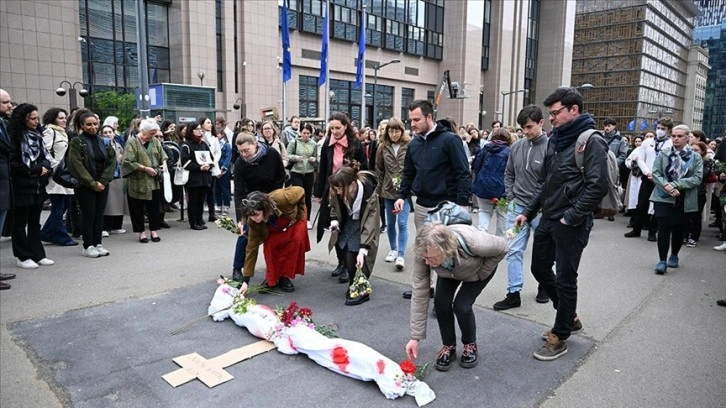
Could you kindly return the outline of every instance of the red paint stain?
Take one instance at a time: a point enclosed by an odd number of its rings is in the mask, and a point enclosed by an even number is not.
[[[379,374],[383,374],[385,369],[385,362],[381,359],[377,361],[377,365],[378,371]]]
[[[331,352],[331,356],[333,363],[337,365],[340,371],[347,373],[347,367],[350,363],[347,351],[344,347],[340,346],[336,346]]]

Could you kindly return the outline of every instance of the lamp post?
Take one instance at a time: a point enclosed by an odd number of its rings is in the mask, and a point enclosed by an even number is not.
[[[243,105],[242,104],[244,103],[244,99],[240,97],[239,99],[238,97],[233,105],[233,109],[238,110],[239,110],[246,107]],[[241,114],[242,117],[245,117],[246,115],[245,113],[246,109],[242,109]]]
[[[506,92],[500,91],[502,95],[502,118],[503,120],[508,122],[508,120],[505,115],[505,111],[506,107],[505,100],[506,96],[513,94],[515,94],[521,92],[527,92],[527,90],[525,89],[521,89],[519,90]]]
[[[200,86],[203,86],[203,81],[206,76],[206,72],[203,70],[199,70],[197,74],[197,76],[200,80]]]
[[[373,117],[371,123],[373,128],[376,128],[378,124],[377,109],[376,101],[377,89],[377,85],[378,71],[382,68],[388,65],[392,64],[396,64],[402,62],[398,59],[395,59],[383,64],[377,64],[373,67],[374,71],[374,81],[372,101],[373,107]]]
[[[595,87],[590,83],[585,83],[577,87],[575,88],[579,90],[586,89],[592,89]],[[587,111],[585,107],[585,103],[583,98],[583,111]]]
[[[69,95],[69,100],[70,110],[78,107],[76,95],[76,85],[80,85],[81,89],[77,93],[82,97],[87,97],[90,93],[83,85],[81,82],[76,82],[72,84],[68,80],[63,80],[59,85],[59,86],[56,90],[56,94],[59,96],[64,96],[67,92]],[[68,91],[63,87],[63,83],[68,84]]]

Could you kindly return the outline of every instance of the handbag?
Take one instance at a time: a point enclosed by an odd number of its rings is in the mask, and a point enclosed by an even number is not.
[[[189,170],[184,169],[182,165],[181,155],[177,163],[176,168],[174,176],[174,184],[179,186],[183,186],[188,182],[189,178]]]
[[[424,223],[439,222],[445,225],[452,225],[457,224],[472,225],[472,218],[470,213],[462,207],[450,201],[441,201],[434,209],[430,210],[424,220]]]
[[[74,189],[78,188],[80,184],[78,180],[70,173],[68,169],[66,160],[68,155],[68,149],[66,153],[54,170],[52,176],[52,180],[57,184],[63,187],[68,188]]]
[[[173,193],[171,183],[171,178],[168,171],[162,171],[163,183],[162,181],[163,189],[164,199],[166,203],[171,203],[173,198]]]

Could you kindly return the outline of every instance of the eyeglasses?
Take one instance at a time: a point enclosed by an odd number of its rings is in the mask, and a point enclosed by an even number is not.
[[[548,112],[549,116],[554,117],[555,117],[563,110],[567,108],[567,106],[562,106],[562,107],[556,110]]]

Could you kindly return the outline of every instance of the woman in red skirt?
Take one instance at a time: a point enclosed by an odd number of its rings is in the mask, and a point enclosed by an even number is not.
[[[278,288],[285,292],[294,292],[294,286],[292,280],[297,275],[304,275],[305,265],[305,253],[311,250],[306,221],[305,190],[301,187],[294,186],[288,188],[275,190],[267,194],[257,191],[251,193],[241,202],[241,216],[246,219],[249,226],[249,234],[246,252],[243,282],[249,282],[250,277],[254,276],[255,267],[257,260],[259,246],[264,243],[263,251],[267,268],[264,285],[270,288]]]

